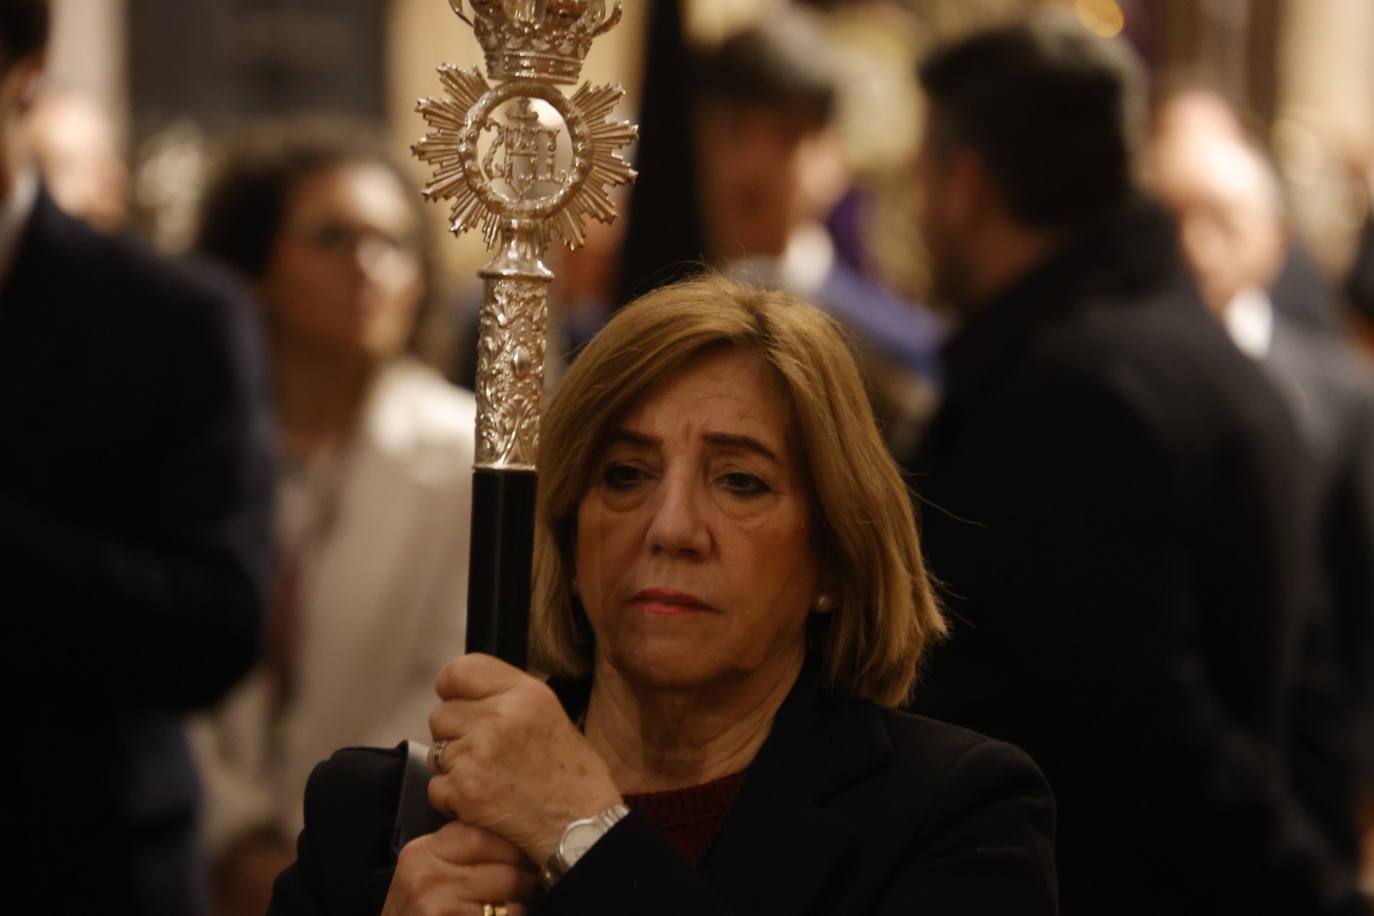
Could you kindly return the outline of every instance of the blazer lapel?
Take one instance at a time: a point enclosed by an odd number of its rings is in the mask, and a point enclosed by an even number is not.
[[[717,843],[707,852],[702,874],[740,913],[807,913],[856,838],[856,828],[831,813],[824,804],[829,797],[887,763],[893,752],[879,713],[872,705],[836,697],[820,689],[818,674],[809,665],[779,712],[772,732],[756,759],[732,809],[725,815]]]

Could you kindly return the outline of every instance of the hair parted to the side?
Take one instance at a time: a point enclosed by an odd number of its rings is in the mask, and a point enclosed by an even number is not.
[[[812,485],[818,554],[836,610],[817,621],[812,640],[829,686],[889,707],[909,699],[924,650],[947,631],[924,568],[910,494],[881,439],[854,359],[839,327],[821,311],[784,292],[759,290],[712,274],[655,290],[620,310],[582,352],[560,384],[547,413],[541,441],[531,638],[535,665],[555,675],[578,676],[590,672],[594,645],[584,613],[572,587],[577,513],[613,427],[637,402],[705,353],[729,347],[760,354],[773,367],[792,404],[797,438]]]

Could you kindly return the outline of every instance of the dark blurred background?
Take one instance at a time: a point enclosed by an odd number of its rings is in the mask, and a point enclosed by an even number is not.
[[[438,91],[433,69],[441,60],[465,65],[479,61],[474,41],[443,0],[59,0],[51,84],[92,100],[113,124],[116,147],[131,165],[130,203],[133,225],[169,248],[182,246],[203,156],[240,125],[267,116],[333,114],[357,117],[387,131],[400,158],[425,127],[413,110],[415,98]],[[1348,267],[1363,209],[1351,179],[1368,163],[1374,142],[1374,6],[1362,0],[1328,0],[1318,5],[1294,0],[1040,0],[1070,7],[1094,31],[1123,35],[1147,61],[1157,93],[1179,83],[1202,83],[1220,92],[1238,107],[1252,130],[1269,142],[1292,194],[1294,213],[1322,267],[1337,276]],[[920,110],[908,79],[910,64],[930,43],[1040,4],[1034,0],[817,0],[836,38],[853,53],[837,121],[845,153],[861,187],[900,187]],[[623,26],[597,43],[586,72],[588,79],[621,81],[629,91],[623,114],[633,117],[643,93],[646,31],[651,19],[679,8],[688,42],[714,44],[777,4],[764,0],[628,0]],[[863,216],[876,274],[900,293],[917,298],[924,273],[907,240],[903,197],[878,193]],[[457,292],[482,256],[470,239],[441,246],[442,287]]]

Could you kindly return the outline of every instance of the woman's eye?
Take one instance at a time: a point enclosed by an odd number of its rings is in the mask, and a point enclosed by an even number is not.
[[[317,248],[323,251],[338,251],[346,248],[353,243],[355,234],[346,225],[331,222],[319,227],[310,238],[311,243]]]
[[[723,475],[721,480],[726,489],[732,493],[743,496],[758,496],[773,491],[761,478],[745,472],[730,472]]]
[[[644,476],[644,472],[635,466],[626,464],[610,464],[603,473],[603,479],[606,485],[614,489],[626,489],[640,482]]]

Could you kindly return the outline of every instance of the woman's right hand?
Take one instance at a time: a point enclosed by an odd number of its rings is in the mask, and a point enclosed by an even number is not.
[[[520,849],[496,835],[477,827],[452,820],[434,834],[423,835],[409,842],[400,852],[382,916],[484,916],[484,904],[504,904],[507,916],[525,916],[537,886],[537,871]]]

